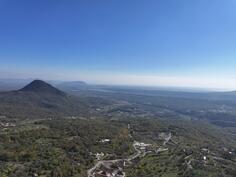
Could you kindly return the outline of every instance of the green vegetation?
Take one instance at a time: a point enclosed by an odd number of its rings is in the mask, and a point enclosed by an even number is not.
[[[235,101],[220,101],[188,98],[142,95],[137,95],[128,93],[112,92],[80,91],[77,97],[66,94],[49,85],[42,82],[36,82],[36,84],[30,85],[21,91],[1,93],[0,97],[0,177],[86,177],[88,170],[103,161],[109,161],[114,166],[119,165],[128,177],[236,177],[236,130],[235,126],[236,120]],[[113,161],[121,158],[121,160],[114,165]],[[127,165],[123,164],[124,158]],[[101,167],[97,167],[92,173]]]
[[[103,152],[105,154],[104,159],[114,159],[125,158],[135,152],[132,146],[133,139],[128,136],[130,135],[126,125],[130,124],[134,139],[144,142],[151,143],[158,146],[164,141],[157,135],[162,132],[171,132],[173,135],[172,142],[166,145],[169,150],[158,154],[152,153],[142,158],[137,159],[125,168],[126,174],[131,177],[146,176],[153,176],[171,177],[177,176],[181,177],[194,176],[202,177],[209,176],[218,176],[222,175],[235,176],[235,162],[236,158],[235,154],[231,155],[222,152],[222,148],[233,149],[236,145],[230,138],[223,138],[224,134],[218,132],[216,128],[211,127],[205,128],[209,125],[186,121],[170,122],[163,120],[136,119],[132,120],[115,120],[117,121],[104,120],[56,119],[54,120],[48,120],[36,121],[29,123],[20,124],[13,128],[4,129],[0,131],[0,176],[6,176],[10,177],[17,176],[55,176],[67,177],[72,176],[85,177],[87,174],[87,170],[95,164],[96,159],[94,154]],[[192,169],[188,169],[186,162],[192,159]],[[101,143],[100,140],[105,138],[110,139],[110,143]],[[203,158],[204,154],[208,158],[206,164],[204,164]],[[211,152],[207,153],[201,149],[206,148]],[[190,159],[185,159],[188,155]],[[215,160],[216,157],[221,160]]]
[[[92,120],[93,121],[85,120],[65,120],[42,121],[36,122],[32,124],[28,124],[3,131],[0,134],[0,158],[1,162],[0,171],[1,176],[32,176],[36,174],[43,176],[86,176],[86,170],[94,163],[95,157],[90,153],[102,152],[113,155],[116,158],[125,156],[132,152],[131,142],[127,134],[126,125],[121,123],[117,123],[111,124],[108,122]],[[110,138],[112,143],[104,144],[98,142],[103,138]]]
[[[165,146],[170,150],[157,154],[151,154],[141,159],[134,164],[126,168],[127,176],[133,177],[146,176],[157,177],[155,176],[166,177],[206,177],[235,176],[236,172],[235,168],[236,164],[236,154],[229,154],[229,149],[234,149],[235,151],[236,145],[235,140],[232,140],[234,136],[226,135],[219,131],[219,129],[208,124],[191,121],[180,121],[152,120],[138,120],[133,123],[134,127],[134,137],[142,141],[152,142],[152,144],[160,144],[160,141],[158,137],[158,132],[171,132],[173,135],[172,142]],[[222,153],[223,149],[225,149],[225,153]],[[203,159],[205,155],[206,160]]]

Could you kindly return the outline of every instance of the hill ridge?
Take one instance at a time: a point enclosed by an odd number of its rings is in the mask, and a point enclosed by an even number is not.
[[[35,80],[33,81],[19,90],[17,91],[24,92],[28,92],[43,93],[47,93],[57,95],[64,96],[67,94],[62,91],[56,88],[44,81],[40,80]]]

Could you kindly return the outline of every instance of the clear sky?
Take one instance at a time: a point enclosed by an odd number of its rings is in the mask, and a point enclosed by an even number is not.
[[[0,0],[0,77],[17,78],[34,77],[46,79],[69,80],[84,80],[90,83],[131,85],[197,87],[236,89],[236,0],[230,0],[36,0]]]

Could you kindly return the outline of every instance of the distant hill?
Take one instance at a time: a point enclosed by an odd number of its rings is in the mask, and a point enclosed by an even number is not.
[[[39,118],[60,117],[75,116],[90,117],[92,113],[98,108],[102,106],[106,106],[111,104],[114,102],[100,97],[92,96],[75,96],[69,95],[48,83],[40,80],[35,80],[30,83],[17,91],[0,92],[0,116],[6,116],[10,118],[30,119]]]
[[[89,86],[85,83],[87,82],[79,81],[69,81],[51,80],[45,80],[45,82],[61,90],[66,91],[80,90],[83,89],[83,90],[88,88]],[[4,78],[6,79],[0,79],[0,92],[3,91],[9,91],[18,90],[22,88],[26,85],[35,80],[35,79],[30,78],[28,79],[10,79]]]
[[[66,81],[68,82],[63,82],[59,84],[55,85],[56,87],[62,90],[68,91],[79,90],[87,88],[88,86],[85,82],[81,81]]]
[[[18,91],[24,92],[28,92],[43,93],[52,94],[56,95],[65,96],[66,94],[58,89],[47,83],[43,81],[39,80],[36,80],[32,81],[32,82],[21,89]]]
[[[16,91],[4,92],[0,93],[0,115],[4,115],[8,117],[19,118],[41,118],[57,116],[63,116],[84,115],[82,116],[88,115],[89,110],[88,107],[88,103],[86,99],[84,99],[68,95],[47,83],[43,81],[39,80],[35,80],[23,88]]]

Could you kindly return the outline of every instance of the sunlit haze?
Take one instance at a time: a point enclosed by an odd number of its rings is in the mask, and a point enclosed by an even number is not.
[[[150,86],[186,87],[206,88],[225,90],[236,90],[236,49],[235,45],[236,37],[236,4],[234,0],[197,0],[181,0],[177,1],[171,0],[92,0],[88,1],[44,0],[37,1],[25,0],[18,1],[12,0],[0,0],[0,7],[0,74],[1,78],[39,78],[47,80],[82,80],[92,84]]]

